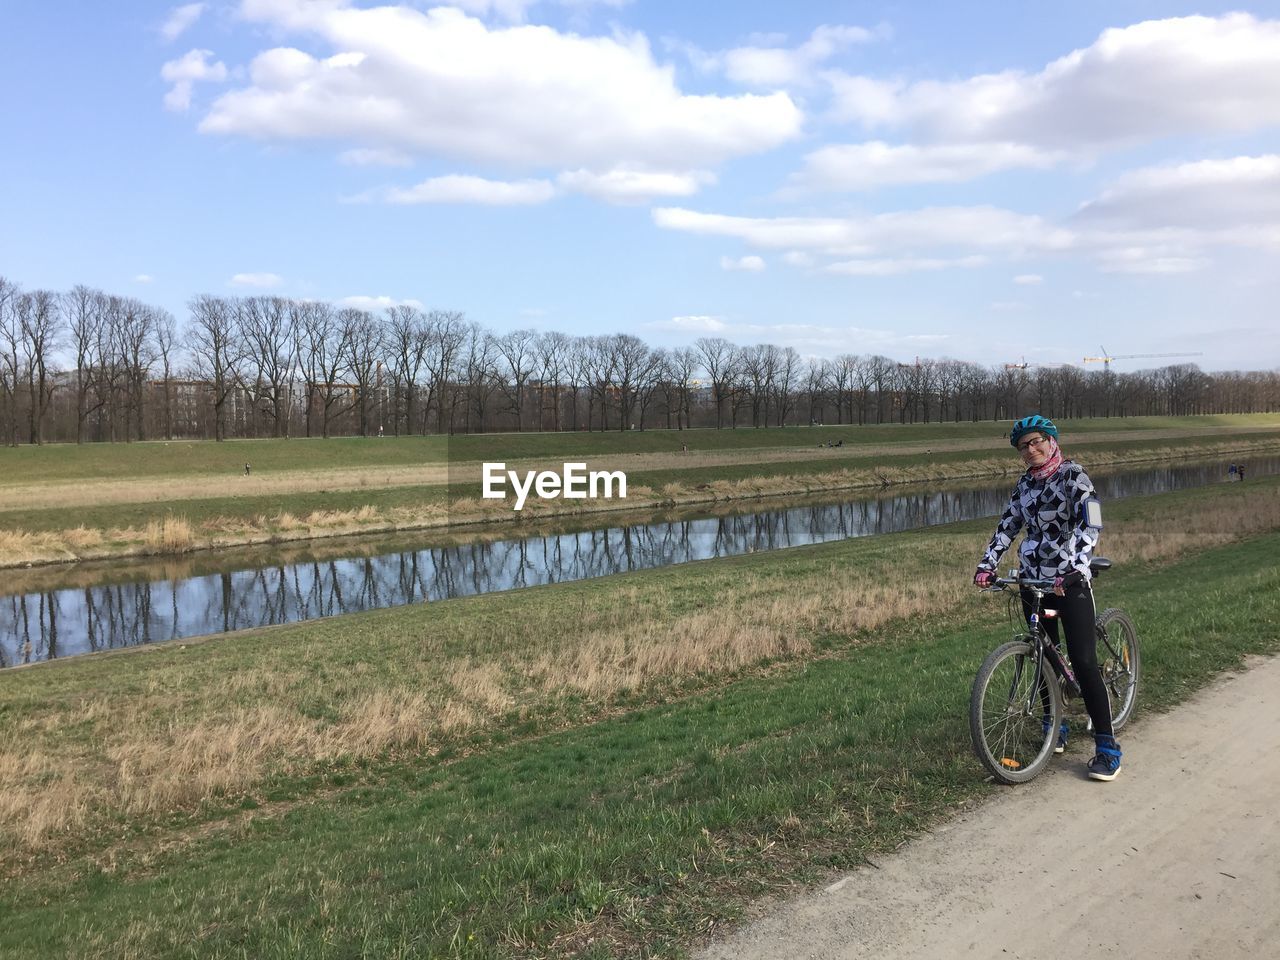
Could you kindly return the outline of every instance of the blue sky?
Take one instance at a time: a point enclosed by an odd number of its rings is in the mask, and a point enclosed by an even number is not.
[[[684,345],[701,335],[793,346],[804,355],[869,354],[1077,363],[1085,353],[1193,353],[1205,369],[1280,367],[1280,7],[1133,2],[943,4],[468,0],[446,8],[419,1],[380,6],[360,0],[237,0],[186,4],[11,1],[0,7],[0,274],[30,289],[88,284],[162,305],[183,321],[191,295],[268,293],[377,306],[408,301],[456,310],[498,332],[525,326],[573,333],[634,332],[655,345]]]

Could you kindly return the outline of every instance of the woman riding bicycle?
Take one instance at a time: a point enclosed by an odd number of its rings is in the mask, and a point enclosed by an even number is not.
[[[1018,451],[1027,469],[1015,488],[975,574],[974,583],[982,588],[994,584],[998,562],[1021,528],[1026,528],[1020,551],[1020,577],[1054,581],[1053,594],[1044,597],[1044,608],[1058,614],[1042,621],[1051,641],[1058,642],[1057,620],[1063,623],[1068,651],[1094,731],[1096,751],[1087,768],[1090,779],[1112,781],[1121,770],[1121,748],[1114,738],[1110,704],[1095,652],[1095,611],[1089,572],[1090,556],[1098,540],[1098,513],[1089,510],[1089,501],[1096,501],[1093,486],[1082,466],[1063,458],[1057,443],[1058,429],[1050,419],[1033,414],[1014,423],[1009,435],[1010,442]],[[1066,748],[1067,724],[1062,722],[1056,753]],[[1033,597],[1025,589],[1022,594],[1024,613],[1030,615]]]

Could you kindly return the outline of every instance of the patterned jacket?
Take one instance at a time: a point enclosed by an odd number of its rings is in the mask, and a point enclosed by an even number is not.
[[[1012,543],[1019,530],[1025,527],[1025,535],[1020,548],[1020,574],[1027,578],[1052,579],[1077,569],[1088,581],[1090,556],[1098,542],[1100,529],[1086,525],[1084,503],[1095,496],[1094,488],[1085,470],[1073,461],[1065,460],[1056,472],[1043,481],[1034,479],[1027,471],[1016,485],[978,568],[996,572],[1000,558]]]

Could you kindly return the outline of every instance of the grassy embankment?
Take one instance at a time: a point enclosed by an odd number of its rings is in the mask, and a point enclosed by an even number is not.
[[[738,914],[745,902],[879,855],[955,808],[990,792],[967,748],[967,689],[981,656],[1005,633],[999,608],[965,585],[988,524],[975,523],[264,630],[198,643],[57,662],[0,674],[0,815],[4,827],[1,956],[253,957],[670,955]],[[1129,609],[1144,641],[1143,715],[1174,702],[1248,653],[1275,651],[1280,613],[1280,482],[1268,480],[1114,503],[1103,547],[1121,565],[1101,588],[1102,601]],[[1141,754],[1134,752],[1125,772],[1140,776]]]
[[[561,513],[710,502],[902,483],[1012,475],[1019,468],[990,423],[755,430],[400,438],[65,446],[0,451],[0,566],[126,555],[179,553],[208,547],[540,517]],[[1132,463],[1200,456],[1240,459],[1280,450],[1280,416],[1092,419],[1064,424],[1074,452],[1096,472]],[[505,502],[479,500],[479,468],[485,460],[548,467],[579,457],[595,467],[627,471],[630,491],[626,501],[532,503],[518,516]],[[836,438],[845,441],[842,448],[815,448]],[[246,460],[254,466],[251,476],[242,475]]]

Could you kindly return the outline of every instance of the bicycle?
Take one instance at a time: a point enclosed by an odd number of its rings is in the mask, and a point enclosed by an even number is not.
[[[1031,617],[1027,618],[1029,630],[991,652],[980,667],[973,684],[970,707],[970,730],[975,753],[997,782],[1008,784],[1025,783],[1041,773],[1054,753],[1066,702],[1081,693],[1066,653],[1050,640],[1041,621],[1057,614],[1043,609],[1044,596],[1053,591],[1054,581],[1020,579],[1015,571],[1007,578],[998,578],[988,592],[999,592],[1014,586],[1027,591],[1032,599]],[[1109,607],[1096,617],[1097,657],[1112,708],[1112,727],[1117,733],[1130,719],[1136,706],[1140,669],[1139,645],[1134,624],[1123,610]],[[1010,597],[1010,620],[1023,621],[1021,595]],[[1095,577],[1111,567],[1110,560],[1095,557],[1089,567]]]

